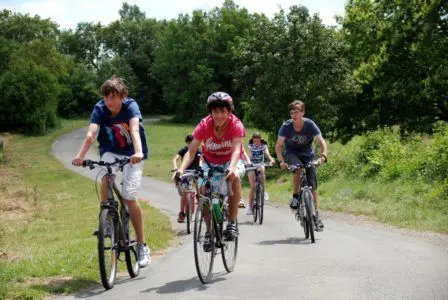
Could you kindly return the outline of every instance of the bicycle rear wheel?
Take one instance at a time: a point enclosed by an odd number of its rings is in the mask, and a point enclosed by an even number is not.
[[[202,204],[202,200],[197,207],[195,216],[194,233],[194,249],[195,263],[198,276],[201,282],[205,284],[209,282],[211,278],[215,253],[215,235],[212,221],[210,211],[207,214],[206,218],[204,214],[204,209],[210,210],[208,204]],[[206,239],[206,234],[208,233],[210,237]]]
[[[97,246],[98,250],[99,267],[101,278],[101,282],[105,289],[110,289],[113,287],[116,277],[117,267],[118,249],[117,244],[118,238],[117,229],[114,221],[114,217],[109,209],[106,208],[101,210],[99,220],[99,226],[97,238],[98,238],[98,242]]]
[[[137,244],[136,239],[131,237],[135,237],[134,231],[130,229],[130,216],[127,210],[123,209],[122,212],[123,220],[122,218],[122,223],[125,229],[125,238],[128,248],[125,252],[125,259],[128,272],[131,278],[138,277],[140,269],[138,262],[137,249]]]
[[[224,238],[222,238],[222,247],[221,252],[224,266],[227,272],[231,273],[234,269],[236,262],[238,246],[238,236],[232,241],[224,241]],[[225,228],[227,228],[227,226],[229,218],[227,216],[222,223],[222,228],[223,228],[222,232],[224,232]],[[236,219],[235,223],[238,229],[238,222]]]
[[[306,215],[306,221],[309,234],[312,243],[315,243],[314,230],[313,212],[312,207],[313,196],[311,192],[311,191],[308,190],[304,192],[304,200]]]
[[[259,206],[258,210],[259,218],[259,223],[261,226],[263,222],[264,212],[264,190],[263,186],[260,186],[260,191]]]

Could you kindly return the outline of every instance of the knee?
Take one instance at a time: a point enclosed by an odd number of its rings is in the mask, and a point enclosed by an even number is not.
[[[135,200],[126,200],[125,198],[124,202],[128,207],[129,208],[140,207],[139,202]]]

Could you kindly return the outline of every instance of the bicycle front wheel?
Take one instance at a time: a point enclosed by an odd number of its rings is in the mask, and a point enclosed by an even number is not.
[[[198,276],[201,282],[205,284],[209,282],[211,278],[215,253],[215,235],[211,218],[210,210],[208,205],[204,205],[201,201],[197,207],[195,216],[194,233],[194,249],[195,263]],[[208,213],[203,213],[205,208]]]
[[[101,282],[105,289],[110,289],[113,287],[116,277],[117,267],[118,249],[117,240],[118,234],[112,213],[109,209],[106,208],[101,210],[99,221],[99,226],[97,238],[98,238],[98,251],[99,267],[101,278]]]
[[[260,191],[259,206],[258,210],[259,218],[259,224],[262,225],[263,221],[264,214],[263,216],[264,210],[264,190],[263,186],[260,186]]]
[[[258,219],[258,214],[260,203],[260,190],[258,186],[256,188],[255,198],[253,202],[252,209],[253,215],[253,219],[254,223],[256,223]]]
[[[238,236],[231,241],[224,241],[224,237],[222,240],[222,247],[221,252],[224,266],[227,272],[231,273],[234,269],[236,262],[238,246]],[[228,220],[228,218],[225,218],[223,224],[222,222],[223,229],[227,228]],[[238,221],[236,220],[235,222],[238,229]]]
[[[314,230],[314,225],[313,214],[314,212],[312,208],[313,208],[313,202],[314,200],[311,191],[305,191],[304,194],[304,200],[306,215],[306,221],[309,234],[312,243],[315,243]]]

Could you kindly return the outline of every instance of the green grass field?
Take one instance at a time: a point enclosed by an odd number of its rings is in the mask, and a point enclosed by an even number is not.
[[[369,179],[352,178],[346,179],[337,172],[324,181],[320,179],[319,186],[319,207],[325,210],[340,211],[358,215],[366,215],[378,221],[391,224],[395,226],[411,228],[418,230],[425,230],[448,233],[448,215],[447,206],[439,203],[433,204],[428,199],[435,190],[448,188],[422,183],[417,183],[411,179],[392,180],[384,182],[375,178]],[[184,146],[184,135],[191,133],[194,128],[194,124],[176,124],[164,121],[145,126],[148,133],[148,141],[151,153],[149,160],[145,165],[145,175],[160,179],[169,182],[171,178],[172,158],[179,149]],[[275,167],[267,169],[266,189],[269,193],[271,202],[282,205],[287,205],[291,197],[291,175]],[[329,147],[329,159],[333,159],[344,147],[339,143],[331,143]],[[247,202],[248,190],[248,184],[246,176],[243,180],[243,197]],[[320,172],[327,173],[329,166],[324,164],[318,172],[318,182]],[[253,128],[247,128],[247,133],[249,137],[257,130]],[[244,141],[247,145],[248,138]]]

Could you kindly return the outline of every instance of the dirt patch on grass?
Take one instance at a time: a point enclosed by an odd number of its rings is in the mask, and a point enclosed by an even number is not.
[[[0,191],[0,215],[1,223],[5,223],[10,220],[21,220],[29,217],[29,216],[37,204],[38,200],[38,192],[36,187],[32,189],[26,186],[23,179],[17,174],[7,168],[0,168]]]
[[[23,177],[18,170],[11,166],[11,163],[7,161],[6,163],[0,165],[0,260],[7,260],[11,261],[20,259],[20,254],[15,250],[11,249],[13,241],[15,241],[19,231],[22,226],[30,221],[37,208],[44,209],[39,202],[39,193],[37,187],[31,188],[27,186]]]

